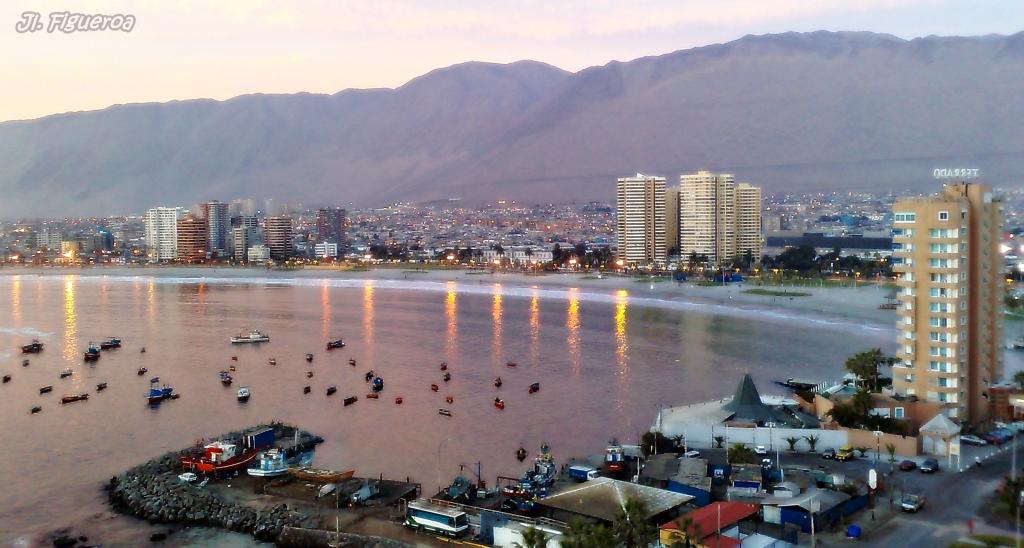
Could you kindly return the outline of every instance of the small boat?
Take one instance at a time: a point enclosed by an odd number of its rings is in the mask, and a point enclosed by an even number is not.
[[[89,361],[95,361],[99,359],[100,355],[100,348],[94,344],[90,342],[88,347],[83,355],[83,359],[88,362]]]
[[[160,381],[160,377],[158,376],[154,376],[156,377],[153,377],[148,381],[152,384],[158,383]]]
[[[282,475],[288,473],[290,468],[297,465],[302,466],[308,466],[313,460],[313,453],[309,451],[301,452],[286,450],[278,448],[271,448],[260,453],[255,463],[247,469],[248,475],[260,477],[273,477]]]
[[[336,385],[331,385],[327,387],[326,392],[326,396],[330,396],[336,393],[337,389]]]
[[[259,449],[248,447],[241,447],[233,443],[222,441],[215,441],[204,446],[201,453],[197,450],[190,455],[180,457],[181,466],[186,471],[197,471],[209,474],[227,474],[246,469],[250,463],[259,455]]]
[[[356,367],[356,361],[354,358],[350,358],[348,361],[349,364],[354,367],[355,365]]]
[[[116,337],[109,337],[107,340],[101,341],[100,346],[100,350],[106,350],[113,349],[121,347],[121,340]]]
[[[371,370],[366,373],[365,372],[364,378],[366,382],[370,382],[374,377],[375,375],[373,370]]]
[[[530,385],[528,389],[528,393],[532,394],[538,392],[540,389],[540,383],[534,383]]]
[[[74,403],[74,402],[87,400],[89,397],[89,393],[82,393],[84,394],[79,394],[61,397],[61,404],[65,404]]]
[[[378,392],[382,391],[384,387],[384,380],[380,377],[375,377],[372,382],[371,385],[373,391]]]
[[[65,378],[70,376],[73,374],[71,369],[69,368],[65,368],[60,374],[60,378]]]
[[[277,362],[275,358],[270,358],[268,362],[270,365],[275,366],[277,365]]]
[[[311,393],[311,387],[307,385],[308,386],[304,386],[303,391],[304,394],[307,394]]]
[[[439,390],[439,386],[436,384],[431,384],[430,387],[431,390],[435,392],[436,392]]]
[[[450,410],[442,408],[438,408],[438,413],[439,415],[448,416],[452,416],[452,414]]]
[[[446,396],[445,400],[448,404],[452,404],[454,401],[454,400],[453,396],[449,395],[447,396]]]
[[[146,352],[146,348],[145,347],[141,347],[140,349],[140,353],[144,353]]]
[[[311,353],[306,353],[305,356],[306,361],[308,362],[312,362],[314,357],[315,356]]]
[[[144,367],[137,369],[137,374],[138,376],[142,376],[148,372],[148,369]]]
[[[39,353],[43,350],[44,344],[37,339],[33,339],[30,343],[25,345],[21,346],[22,353]]]
[[[229,372],[236,372],[237,369],[235,365],[231,365],[229,368]]]
[[[178,393],[174,393],[167,396],[167,398],[174,400],[176,400],[180,398],[182,394]]]
[[[502,386],[503,382],[500,376],[494,379],[494,385],[496,388],[500,388]]]
[[[312,378],[313,376],[313,371],[307,371],[306,376],[308,378]]]
[[[97,392],[98,391],[102,391],[106,389],[107,387],[107,382],[101,382],[96,385]]]
[[[173,388],[165,385],[164,387],[151,387],[146,396],[148,403],[155,406],[160,404],[163,401],[167,399],[176,399],[177,394],[173,394]]]
[[[42,408],[41,406],[35,406],[31,408],[30,413],[31,414],[35,414],[41,412]]]
[[[499,398],[495,398],[494,401],[494,406],[499,409],[504,409],[505,405],[504,401]]]
[[[344,406],[348,406],[354,403],[358,400],[358,396],[351,396],[344,398],[343,403]]]
[[[513,361],[509,361],[505,364],[509,367],[515,367],[519,364]]]
[[[346,345],[341,338],[333,340],[327,342],[326,347],[327,350],[342,348],[346,346]]]
[[[247,335],[240,334],[230,338],[230,342],[233,344],[258,343],[269,342],[269,336],[262,333],[258,330],[254,329]]]
[[[10,382],[11,378],[11,375],[7,374],[8,375],[3,375],[2,380],[3,383],[7,383]]]
[[[527,450],[523,447],[521,446],[516,452],[516,458],[519,462],[523,462],[527,457],[528,455]]]
[[[244,386],[238,390],[237,395],[237,400],[240,402],[246,402],[250,399],[251,393],[248,387]]]
[[[29,361],[28,359],[24,359],[22,362],[22,366],[25,367],[29,366]]]
[[[238,357],[237,355],[233,355],[232,357],[231,355],[231,361],[237,362],[238,361]]]
[[[402,396],[397,396],[395,399],[395,404],[399,404],[398,405],[402,404],[404,400]]]
[[[53,390],[53,386],[51,385],[47,385],[45,386],[44,386],[39,389],[39,393],[42,394],[51,392]]]
[[[443,376],[442,378],[444,382],[449,382],[451,378],[451,374],[446,372]]]
[[[228,375],[229,376],[222,376],[221,381],[222,385],[226,386],[230,386],[233,382],[233,378],[232,377]]]
[[[448,369],[448,365],[446,362],[442,362],[440,365],[440,369],[441,371],[445,371]]]
[[[365,397],[369,399],[377,399],[379,398],[379,394],[374,392],[373,392],[366,394],[366,396]]]

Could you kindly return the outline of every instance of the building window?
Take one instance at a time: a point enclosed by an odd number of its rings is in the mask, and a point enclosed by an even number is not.
[[[894,215],[894,223],[911,223],[915,222],[916,218],[916,214],[911,212],[895,212]]]
[[[902,407],[896,407],[893,411],[893,417],[896,419],[900,419],[904,418],[904,408]]]
[[[938,214],[938,218],[940,221],[944,221],[949,219],[949,212],[947,211],[940,211]]]

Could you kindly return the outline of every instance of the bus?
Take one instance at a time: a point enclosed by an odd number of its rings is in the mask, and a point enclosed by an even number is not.
[[[466,513],[457,509],[431,503],[424,500],[416,500],[408,504],[406,511],[405,524],[412,529],[421,529],[453,537],[458,537],[467,532],[469,528],[469,519]]]

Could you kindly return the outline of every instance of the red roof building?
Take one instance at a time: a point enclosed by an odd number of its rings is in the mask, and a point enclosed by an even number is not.
[[[759,508],[754,504],[735,502],[716,502],[697,509],[662,525],[660,529],[660,537],[663,544],[671,544],[679,535],[690,536],[691,542],[699,540],[701,545],[711,548],[729,548],[740,546],[740,540],[720,535],[719,532],[732,526],[756,514]]]

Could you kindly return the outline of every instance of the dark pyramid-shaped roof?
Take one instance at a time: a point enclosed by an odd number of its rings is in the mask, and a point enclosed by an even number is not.
[[[763,403],[756,387],[749,373],[746,373],[738,386],[732,400],[722,406],[724,410],[734,412],[730,420],[746,420],[764,422],[774,420],[774,413],[768,406]]]

